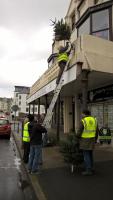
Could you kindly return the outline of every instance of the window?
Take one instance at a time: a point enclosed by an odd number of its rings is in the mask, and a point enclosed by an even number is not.
[[[19,95],[19,99],[21,99],[21,95]]]
[[[21,105],[21,101],[19,101],[19,105]]]
[[[16,93],[16,97],[18,97],[18,93]]]
[[[93,32],[96,31],[104,29],[108,29],[109,27],[109,14],[108,9],[106,10],[100,11],[93,14],[92,15],[92,30]]]
[[[92,14],[92,34],[96,36],[101,37],[105,39],[109,39],[109,11],[107,8],[106,10],[100,11]]]
[[[26,112],[30,111],[29,110],[29,108],[26,108]]]
[[[37,112],[37,107],[35,107],[35,112]]]
[[[89,14],[91,15],[82,23],[81,22],[79,26],[78,27],[78,36],[82,35],[83,34],[91,34],[95,36],[100,37],[105,39],[110,40],[110,31],[111,27],[110,22],[110,9],[103,9],[105,10],[97,11]]]
[[[78,32],[78,36],[80,36],[82,34],[90,34],[90,18],[89,18],[79,27]]]
[[[107,30],[103,30],[105,31],[99,31],[91,34],[96,36],[99,37],[106,39],[109,39],[109,31]]]

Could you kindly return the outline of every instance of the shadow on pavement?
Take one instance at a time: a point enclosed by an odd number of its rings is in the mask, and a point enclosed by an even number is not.
[[[95,175],[86,177],[82,176],[80,172],[71,174],[70,169],[67,167],[43,170],[41,174],[39,175],[38,176],[39,182],[48,200],[91,200],[101,200],[99,199],[105,200],[109,200],[113,198],[113,191],[112,193],[113,187],[113,160],[110,161],[98,162],[95,164],[96,168],[96,172]]]

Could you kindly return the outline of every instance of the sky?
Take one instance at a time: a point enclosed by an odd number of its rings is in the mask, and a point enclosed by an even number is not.
[[[9,98],[13,97],[14,91],[14,85],[22,86],[26,86],[31,87],[40,76],[47,70],[48,66],[47,60],[50,55],[52,51],[53,31],[53,26],[51,26],[51,19],[54,21],[56,17],[57,20],[65,17],[67,10],[69,6],[70,0],[11,0],[0,0],[0,97],[5,97]]]

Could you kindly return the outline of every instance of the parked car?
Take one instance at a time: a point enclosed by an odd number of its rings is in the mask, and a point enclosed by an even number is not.
[[[10,139],[11,133],[11,124],[7,118],[0,118],[0,137],[1,135],[7,137],[5,138]]]

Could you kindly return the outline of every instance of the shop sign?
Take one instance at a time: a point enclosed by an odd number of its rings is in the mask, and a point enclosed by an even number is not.
[[[111,86],[108,86],[96,89],[88,92],[88,101],[91,102],[95,102],[104,101],[110,99],[112,99],[113,97],[113,85],[109,85]]]

